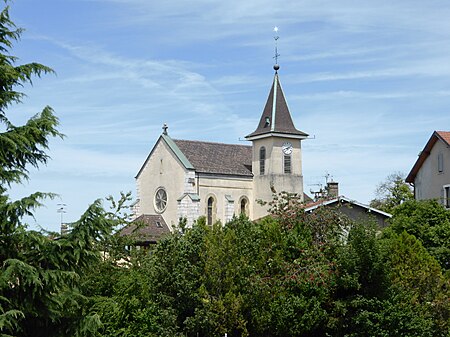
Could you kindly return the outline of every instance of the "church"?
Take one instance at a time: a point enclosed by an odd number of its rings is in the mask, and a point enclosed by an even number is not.
[[[302,140],[307,138],[308,134],[297,129],[294,125],[278,75],[279,66],[275,64],[274,68],[275,72],[272,85],[260,119],[256,129],[245,137],[252,145],[241,145],[199,141],[174,139],[170,137],[170,131],[166,125],[136,176],[137,200],[134,209],[136,220],[142,220],[149,226],[148,230],[155,232],[173,231],[178,224],[180,218],[186,218],[188,227],[201,216],[205,216],[209,225],[219,220],[224,224],[234,216],[244,213],[252,220],[267,216],[267,206],[260,205],[257,200],[270,201],[274,191],[296,193],[303,198],[302,151]]]

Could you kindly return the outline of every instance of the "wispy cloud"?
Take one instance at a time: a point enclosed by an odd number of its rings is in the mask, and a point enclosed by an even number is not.
[[[377,99],[381,100],[392,99],[417,98],[424,97],[446,97],[450,96],[450,90],[438,90],[436,91],[424,91],[420,92],[416,91],[404,92],[399,91],[397,92],[371,92],[345,91],[323,92],[310,94],[291,96],[290,99],[291,101],[298,100],[319,100],[317,101],[330,100],[352,99],[356,98],[361,99]]]

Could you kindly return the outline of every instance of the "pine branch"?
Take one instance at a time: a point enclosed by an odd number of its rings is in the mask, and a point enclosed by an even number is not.
[[[44,150],[48,149],[48,137],[65,137],[56,128],[59,123],[58,118],[53,114],[53,110],[47,106],[42,112],[30,118],[26,124],[18,127],[9,124],[9,129],[5,132],[0,134],[0,182],[5,183],[9,185],[14,182],[20,182],[28,177],[28,164],[36,168],[41,164],[46,164],[49,158]]]

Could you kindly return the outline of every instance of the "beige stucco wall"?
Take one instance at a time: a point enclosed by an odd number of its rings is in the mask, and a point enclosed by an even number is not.
[[[199,175],[197,179],[198,183],[198,193],[200,197],[200,215],[207,215],[207,201],[210,196],[213,196],[216,202],[216,211],[213,221],[220,220],[224,223],[232,217],[233,213],[236,215],[240,214],[240,201],[242,197],[246,197],[250,203],[249,212],[248,216],[252,219],[253,217],[251,203],[253,199],[252,182],[252,178],[238,177],[214,177],[202,175]],[[231,206],[225,195],[230,196],[234,201],[232,206],[234,211],[230,210]]]
[[[253,145],[252,168],[254,177],[259,175],[259,154],[260,148],[264,146],[266,149],[266,163],[265,168],[266,174],[284,174],[282,144],[288,142],[293,145],[292,158],[292,175],[302,175],[302,163],[301,140],[296,139],[277,137],[269,137],[261,139],[254,140]]]
[[[161,214],[171,230],[178,224],[177,206],[178,207],[177,199],[184,193],[186,180],[189,175],[187,171],[178,160],[164,141],[160,138],[147,162],[140,173],[136,180],[139,202],[139,214]],[[154,202],[155,193],[159,187],[164,187],[167,193],[168,200],[166,209],[161,213],[157,212]]]
[[[442,140],[438,140],[433,147],[429,155],[418,172],[415,179],[415,196],[417,200],[432,199],[438,199],[442,201],[443,186],[450,184],[450,149]],[[442,174],[438,172],[438,154],[443,153],[443,159],[444,165]]]
[[[272,191],[271,187],[272,185],[277,193],[284,191],[292,193],[296,193],[303,197],[302,153],[300,140],[280,137],[267,137],[269,138],[258,139],[253,141],[253,155],[252,166],[254,178],[253,179],[253,191],[254,199],[262,200],[267,202],[272,200]],[[284,174],[284,170],[283,163],[284,155],[282,151],[282,145],[286,142],[292,143],[293,148],[291,159],[291,174]],[[253,201],[253,215],[256,220],[266,215],[268,206],[262,206]],[[266,149],[265,174],[260,176],[259,152],[263,145]]]

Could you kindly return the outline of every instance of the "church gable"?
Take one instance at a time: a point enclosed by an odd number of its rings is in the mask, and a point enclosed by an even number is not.
[[[185,169],[190,170],[194,169],[193,165],[189,161],[184,154],[167,134],[162,134],[159,138],[147,157],[144,163],[135,177],[137,180],[141,173],[148,164],[149,161],[155,151],[160,145],[161,142],[163,142],[165,146],[169,149],[171,153],[177,160]]]
[[[163,134],[156,143],[136,177],[136,181],[139,204],[139,215],[144,214],[158,214],[162,215],[170,228],[178,224],[178,217],[177,200],[184,192],[193,192],[185,187],[189,186],[192,190],[192,184],[190,180],[194,175],[193,167],[180,151],[173,143],[168,135]]]

